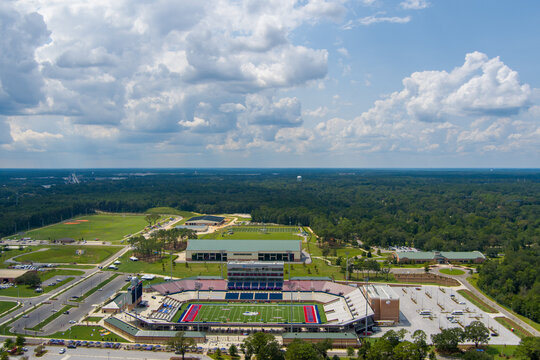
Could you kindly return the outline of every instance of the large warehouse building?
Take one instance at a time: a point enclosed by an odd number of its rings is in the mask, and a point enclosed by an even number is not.
[[[485,257],[480,251],[460,252],[444,252],[434,251],[430,252],[414,251],[398,251],[393,254],[398,263],[441,263],[481,263],[485,261]]]
[[[297,262],[301,261],[301,240],[219,240],[189,239],[186,251],[186,261],[193,261],[286,261]]]

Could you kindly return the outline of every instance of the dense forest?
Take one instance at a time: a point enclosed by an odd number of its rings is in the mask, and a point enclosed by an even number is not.
[[[500,261],[493,260],[488,262],[480,268],[478,285],[485,291],[499,302],[511,308],[515,311],[528,317],[540,323],[540,267],[538,266],[540,258],[540,247],[531,247],[533,248],[519,249],[515,250],[507,247],[504,259]]]
[[[98,210],[114,212],[143,212],[150,207],[167,206],[183,210],[205,213],[252,213],[253,221],[309,225],[326,241],[334,238],[344,241],[357,239],[372,245],[409,245],[428,250],[484,250],[510,245],[515,248],[540,242],[540,171],[447,171],[305,170],[202,170],[167,171],[87,170],[76,171],[81,183],[67,185],[64,180],[71,172],[58,170],[3,170],[0,174],[0,234],[4,236]],[[297,175],[301,175],[303,180],[297,181]]]
[[[426,250],[481,250],[490,255],[508,252],[501,263],[496,259],[485,265],[480,274],[479,285],[502,302],[538,320],[540,313],[537,305],[533,310],[528,303],[538,304],[538,292],[537,273],[529,268],[537,266],[540,241],[540,170],[380,170],[346,169],[220,169],[143,170],[139,169],[103,170],[0,170],[0,235],[5,236],[99,210],[111,212],[142,212],[151,207],[165,206],[181,210],[212,214],[227,213],[250,213],[256,222],[308,225],[319,235],[323,243],[349,242],[383,246],[407,245]],[[511,274],[518,275],[520,279],[513,279]]]

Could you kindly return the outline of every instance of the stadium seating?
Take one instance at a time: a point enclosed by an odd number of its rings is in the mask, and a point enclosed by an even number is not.
[[[165,297],[160,307],[150,315],[150,318],[163,320],[170,321],[174,316],[182,304],[183,303],[175,299],[169,297]]]
[[[269,295],[269,299],[272,300],[282,300],[283,298],[283,294],[281,293],[270,293]]]
[[[255,293],[255,300],[268,300],[268,293]]]
[[[240,293],[240,300],[253,300],[254,294],[255,293]]]
[[[239,293],[232,293],[228,292],[225,297],[225,300],[238,300],[239,298]]]

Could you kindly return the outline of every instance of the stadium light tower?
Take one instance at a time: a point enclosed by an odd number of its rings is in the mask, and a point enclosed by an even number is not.
[[[200,282],[195,282],[194,286],[197,292],[197,303],[199,303],[199,298],[200,300],[199,293],[200,295],[200,290],[202,287],[202,283]],[[197,321],[197,331],[199,331],[199,321]],[[198,306],[200,305],[198,304],[197,304]]]

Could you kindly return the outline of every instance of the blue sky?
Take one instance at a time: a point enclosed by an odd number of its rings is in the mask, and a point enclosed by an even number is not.
[[[539,26],[540,4],[536,1],[413,0],[191,1],[67,1],[25,0],[1,2],[0,7],[0,148],[2,167],[464,167],[540,167],[540,66]]]

